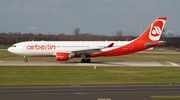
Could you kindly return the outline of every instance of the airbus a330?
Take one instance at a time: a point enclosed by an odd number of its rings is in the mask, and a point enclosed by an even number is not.
[[[24,56],[24,61],[27,62],[27,56],[40,57],[56,57],[57,62],[58,61],[68,61],[68,59],[76,58],[80,57],[82,58],[81,62],[84,63],[89,63],[91,62],[90,58],[93,57],[97,57],[118,56],[125,55],[137,52],[148,49],[148,48],[157,46],[161,45],[166,42],[164,41],[159,41],[163,29],[166,21],[167,17],[159,17],[146,29],[142,35],[135,39],[130,41],[31,41],[21,42],[14,44],[10,47],[9,46],[8,51],[15,54]]]

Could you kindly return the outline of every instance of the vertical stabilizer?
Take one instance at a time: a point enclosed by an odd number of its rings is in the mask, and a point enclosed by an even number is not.
[[[145,41],[149,42],[154,41],[159,41],[160,37],[162,33],[162,31],[164,27],[167,17],[160,17],[154,21],[147,29],[139,38],[136,39],[139,41]]]

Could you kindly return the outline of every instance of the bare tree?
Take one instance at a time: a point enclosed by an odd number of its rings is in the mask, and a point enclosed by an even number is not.
[[[122,36],[123,35],[123,31],[117,31],[116,34],[117,38],[119,36]]]
[[[81,28],[75,28],[73,32],[73,35],[78,36],[80,29]]]
[[[166,31],[165,27],[162,31],[163,36],[165,34],[166,34],[167,29]]]
[[[65,36],[65,33],[60,33],[59,36]]]
[[[164,38],[166,34],[166,30],[165,27],[162,31],[162,33],[160,39],[163,40],[164,40]]]

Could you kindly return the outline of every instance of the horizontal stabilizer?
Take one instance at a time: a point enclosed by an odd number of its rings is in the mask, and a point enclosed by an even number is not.
[[[144,45],[147,47],[147,48],[152,47],[156,45],[162,44],[167,42],[165,41],[159,41],[155,43],[151,43],[149,42]]]

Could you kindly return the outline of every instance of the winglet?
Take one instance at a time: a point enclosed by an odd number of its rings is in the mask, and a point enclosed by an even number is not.
[[[111,44],[106,47],[113,47],[114,43],[111,43]]]

